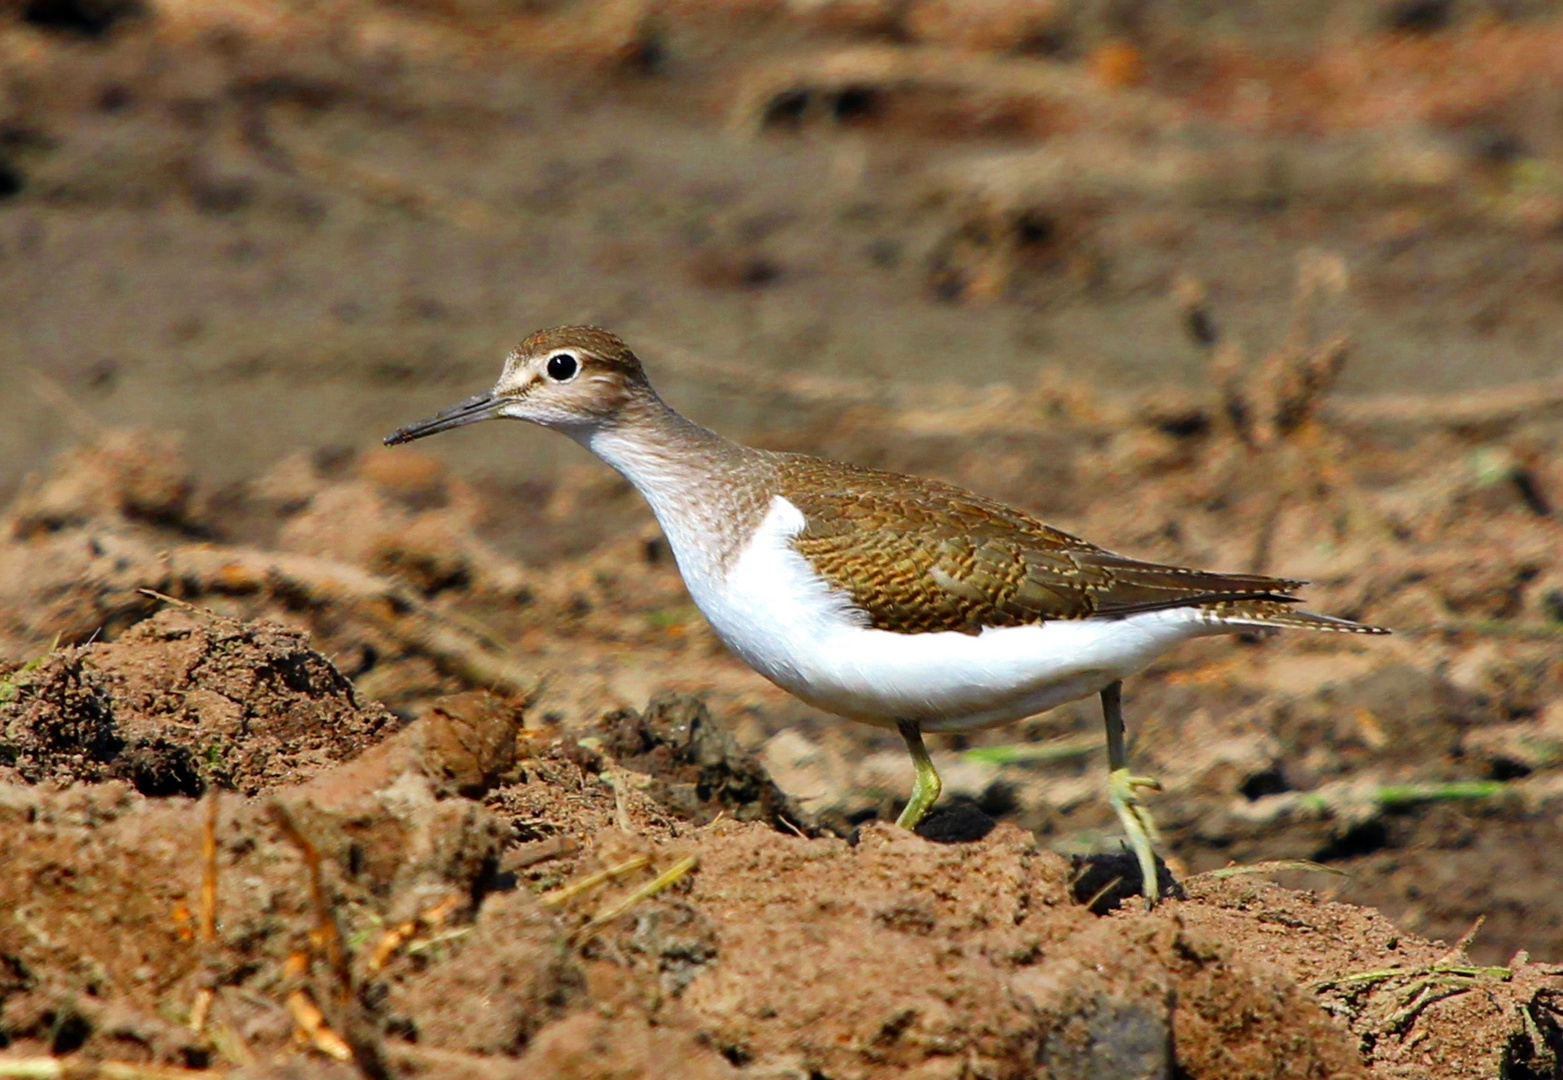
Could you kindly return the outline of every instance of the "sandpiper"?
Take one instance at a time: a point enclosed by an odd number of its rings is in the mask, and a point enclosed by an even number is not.
[[[636,355],[618,336],[594,327],[563,327],[532,334],[509,354],[495,387],[385,438],[390,446],[495,417],[529,421],[568,434],[626,477],[647,500],[668,541],[692,599],[727,646],[766,678],[820,710],[900,731],[915,764],[916,784],[897,824],[913,830],[936,802],[942,785],[924,745],[923,732],[967,731],[1015,721],[1092,694],[1100,695],[1106,723],[1110,797],[1140,866],[1147,901],[1158,897],[1154,825],[1139,792],[1157,783],[1128,771],[1120,683],[1182,640],[1259,626],[1360,633],[1387,631],[1297,608],[1299,582],[1257,575],[1215,573],[1134,560],[1054,529],[1019,510],[941,482],[737,444],[682,417],[654,392]]]

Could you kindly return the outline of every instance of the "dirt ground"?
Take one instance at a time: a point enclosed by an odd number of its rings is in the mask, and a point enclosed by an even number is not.
[[[1152,553],[1218,565],[1304,564],[1322,608],[1395,625],[1393,639],[1261,638],[1186,650],[1130,684],[1135,763],[1164,782],[1153,801],[1177,895],[1146,913],[1102,793],[1100,719],[1084,707],[935,747],[951,807],[915,837],[885,824],[910,785],[905,753],[878,734],[811,713],[727,658],[690,608],[657,533],[629,491],[582,472],[533,511],[588,551],[527,566],[484,541],[485,496],[430,457],[382,450],[324,463],[296,455],[242,487],[204,485],[168,437],[107,429],[27,483],[0,523],[0,633],[13,660],[0,671],[0,844],[4,844],[0,1069],[64,1057],[74,1065],[288,1074],[650,1076],[1558,1076],[1563,1063],[1563,924],[1553,864],[1563,787],[1555,521],[1533,504],[1557,489],[1558,419],[1530,395],[1434,400],[1408,415],[1352,414],[1310,389],[1265,436],[1264,400],[1337,354],[1331,339],[1246,368],[1175,409],[1047,382],[1018,403],[959,393],[897,413],[889,436],[838,414],[816,438],[839,453],[912,468],[937,455],[967,482],[1034,504],[1085,485],[1112,492],[1108,503],[1058,507],[1097,531],[1120,529]],[[597,502],[598,521],[574,527],[583,497]],[[1048,459],[1053,477],[1004,465]]]
[[[409,3],[372,5],[0,0],[0,370],[0,787],[0,1075],[300,1075],[590,1077],[1563,1077],[1563,588],[1558,511],[1562,495],[1563,24],[1551,5],[961,3]],[[649,512],[623,481],[558,440],[502,424],[390,451],[377,436],[487,385],[511,339],[539,325],[585,318],[626,332],[671,400],[737,437],[955,481],[1142,558],[1308,578],[1310,607],[1392,627],[1392,638],[1284,635],[1199,642],[1165,658],[1125,688],[1134,767],[1163,782],[1151,800],[1176,897],[1147,913],[1106,799],[1100,715],[1086,702],[1001,730],[932,740],[947,806],[917,837],[887,826],[912,780],[899,739],[809,710],[728,657],[692,607]]]
[[[756,767],[696,699],[663,697],[644,715],[605,719],[603,745],[632,725],[659,754],[659,770],[648,774],[527,718],[520,703],[480,691],[446,696],[389,738],[378,706],[356,706],[346,681],[296,633],[274,623],[245,623],[172,604],[115,643],[66,648],[20,678],[4,712],[21,782],[0,785],[4,861],[0,1030],[16,1067],[50,1054],[152,1077],[154,1062],[195,1075],[335,1075],[330,1064],[376,1076],[739,1077],[1379,1077],[1556,1076],[1563,1047],[1563,972],[1518,956],[1501,968],[1396,928],[1377,913],[1242,876],[1198,875],[1152,913],[1128,903],[1100,916],[1081,901],[1081,871],[1008,822],[969,842],[938,844],[880,822],[813,839],[752,783]],[[238,727],[273,752],[263,773],[245,771],[263,753],[205,754],[209,717],[233,681],[263,691]],[[156,761],[201,762],[211,784],[202,800],[167,791]],[[92,697],[83,687],[134,685],[124,655],[141,653],[139,692]],[[60,739],[71,723],[97,725],[97,742]],[[320,754],[287,739],[304,723]],[[145,737],[161,719],[161,746]]]

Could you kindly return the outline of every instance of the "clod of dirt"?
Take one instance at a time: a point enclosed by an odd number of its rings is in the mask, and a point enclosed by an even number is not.
[[[397,720],[381,708],[359,704],[350,683],[298,631],[269,623],[244,623],[196,610],[170,608],[135,626],[116,641],[62,649],[7,677],[0,700],[0,778],[62,784],[124,779],[146,795],[199,795],[211,782],[249,794],[305,779],[332,763],[346,760],[393,729]]]
[[[957,801],[935,810],[916,827],[916,833],[925,839],[938,843],[959,843],[976,841],[985,838],[996,826],[997,822],[977,806],[965,801]]]
[[[598,723],[602,749],[620,765],[653,777],[648,793],[677,815],[699,824],[707,824],[722,813],[738,821],[762,820],[777,828],[810,831],[807,815],[774,784],[761,762],[740,748],[727,729],[712,717],[702,700],[687,695],[665,694],[654,697],[643,714],[626,709],[605,715]]]
[[[524,705],[484,691],[469,691],[436,699],[422,718],[345,765],[323,776],[307,787],[315,801],[336,806],[346,793],[382,787],[396,776],[411,771],[427,779],[435,793],[442,797],[458,794],[477,799],[503,781],[515,779],[515,770],[528,734],[523,731]]]
[[[1192,901],[1181,908],[1181,918],[1193,928],[1227,944],[1233,955],[1275,967],[1308,988],[1328,1012],[1349,1028],[1372,1075],[1387,1080],[1439,1077],[1555,1078],[1563,1074],[1563,970],[1529,963],[1523,952],[1501,968],[1474,965],[1462,950],[1404,933],[1373,909],[1323,901],[1312,892],[1295,892],[1249,878],[1213,879],[1201,876],[1186,883]]]
[[[559,925],[532,897],[521,892],[497,895],[484,904],[469,933],[442,946],[436,955],[404,965],[390,986],[385,1006],[391,1027],[403,1036],[427,1046],[484,1055],[512,1055],[520,1052],[543,1024],[588,1003],[586,982],[574,959],[561,945]]]
[[[489,887],[509,829],[472,800],[437,795],[442,738],[419,722],[391,743],[399,768],[338,767],[305,786],[279,790],[266,799],[220,801],[212,865],[202,868],[206,807],[180,799],[144,799],[119,783],[58,790],[0,784],[0,862],[8,868],[0,885],[0,904],[21,915],[0,927],[0,1044],[25,1052],[83,1053],[198,1064],[213,1054],[212,1042],[179,1021],[202,986],[225,988],[211,1022],[260,1056],[285,1051],[294,1029],[282,1001],[300,982],[295,957],[319,946],[323,926],[336,925],[348,950],[339,975],[318,955],[315,999],[342,1031],[377,1043],[384,1028],[419,1035],[424,1048],[458,1050],[478,1042],[519,1050],[530,1033],[578,1001],[582,983],[555,922],[524,892],[488,903],[473,929],[457,925]],[[422,950],[380,949],[389,929],[413,921],[427,940]],[[511,1012],[490,1008],[475,982],[479,956],[490,984],[510,988]],[[204,873],[215,872],[213,930],[203,941]],[[332,1003],[343,978],[357,989],[349,1001]],[[322,912],[311,884],[311,863],[319,865]],[[409,993],[409,981],[429,987]]]
[[[1137,858],[1129,851],[1099,853],[1088,856],[1075,855],[1071,859],[1071,879],[1073,897],[1094,913],[1101,915],[1117,910],[1133,898],[1144,896],[1144,880]],[[1183,891],[1159,856],[1156,865],[1160,895],[1182,897]]]
[[[540,1032],[520,1061],[517,1076],[548,1077],[557,1080],[729,1080],[739,1075],[701,1040],[699,1033],[651,1024],[643,1013],[607,1017],[584,1011],[561,1020]]]
[[[139,431],[105,430],[91,442],[67,454],[52,465],[46,477],[30,477],[7,513],[10,534],[19,539],[79,526],[94,520],[121,518],[192,531],[201,529],[192,502],[193,483],[189,466],[181,454],[178,438]]]
[[[1294,984],[1272,969],[1240,959],[1222,939],[1187,926],[1175,901],[1151,913],[1127,910],[1100,920],[1072,901],[1066,861],[1038,849],[1033,837],[1007,824],[973,845],[936,845],[883,824],[866,826],[856,847],[834,838],[808,840],[723,822],[701,833],[701,867],[688,900],[717,925],[721,957],[692,981],[681,1000],[725,1056],[756,1068],[869,1078],[962,1076],[1087,1078],[1352,1077],[1363,1073],[1345,1033]]]
[[[487,508],[472,486],[451,476],[439,461],[419,453],[372,450],[357,458],[347,476],[328,476],[300,457],[288,458],[256,484],[255,494],[286,518],[276,538],[280,549],[346,561],[401,580],[429,596],[448,591],[477,592],[524,605],[532,599],[530,577],[479,539],[474,530]]]

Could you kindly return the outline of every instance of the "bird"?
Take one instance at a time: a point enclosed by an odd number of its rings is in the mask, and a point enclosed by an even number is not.
[[[663,532],[691,599],[727,647],[769,681],[824,712],[899,732],[915,765],[914,786],[896,824],[914,832],[940,798],[942,783],[924,743],[924,733],[973,731],[1020,720],[1092,694],[1100,698],[1106,730],[1108,795],[1140,870],[1146,903],[1160,898],[1153,818],[1140,793],[1160,785],[1128,768],[1122,703],[1122,682],[1183,640],[1262,627],[1377,635],[1388,630],[1299,608],[1301,581],[1248,573],[1219,573],[1137,560],[1049,526],[1023,511],[943,482],[816,457],[749,447],[692,422],[655,392],[636,353],[616,334],[591,326],[562,326],[533,333],[511,351],[493,388],[384,437],[389,447],[494,418],[522,420],[564,433],[623,475],[644,497]]]

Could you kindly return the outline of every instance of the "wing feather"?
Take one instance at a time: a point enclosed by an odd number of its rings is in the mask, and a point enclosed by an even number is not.
[[[975,634],[985,628],[1033,624],[1050,620],[1124,616],[1144,611],[1258,600],[1290,605],[1301,582],[1251,574],[1223,574],[1147,562],[1121,556],[1049,526],[1016,509],[945,484],[792,455],[776,455],[780,492],[801,511],[807,523],[793,545],[829,583],[848,594],[876,628],[906,633],[952,630]]]

